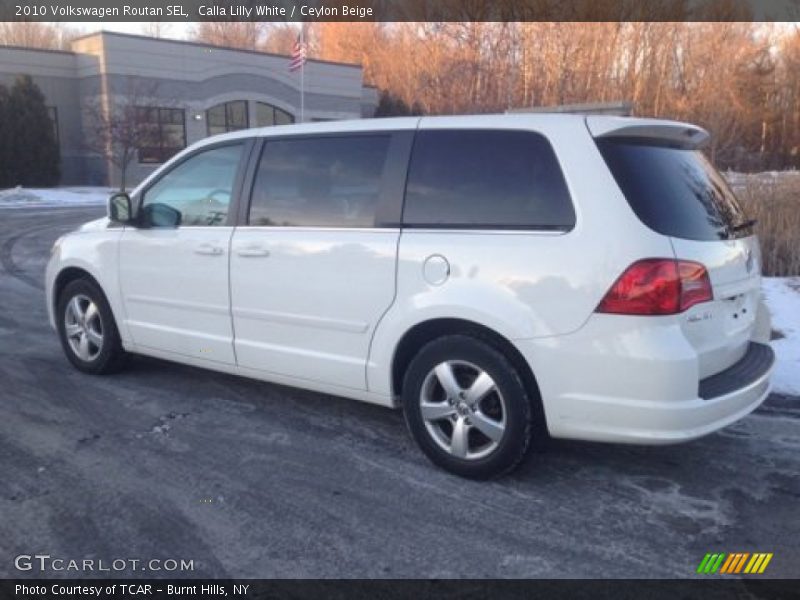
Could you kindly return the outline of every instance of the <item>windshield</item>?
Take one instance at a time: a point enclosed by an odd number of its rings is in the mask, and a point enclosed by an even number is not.
[[[694,240],[718,240],[752,235],[751,227],[746,226],[747,220],[732,191],[723,178],[700,151],[682,149],[662,144],[652,140],[643,141],[622,138],[614,139],[597,139],[597,144],[604,159],[633,210],[644,224],[659,233],[673,237]]]

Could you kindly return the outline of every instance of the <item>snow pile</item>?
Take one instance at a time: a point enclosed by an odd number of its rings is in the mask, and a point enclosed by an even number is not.
[[[104,205],[110,194],[115,190],[105,187],[92,187],[88,186],[80,187],[36,188],[24,188],[20,186],[10,189],[0,190],[0,208],[41,207],[84,206]]]
[[[744,189],[748,184],[763,185],[773,185],[800,181],[800,171],[792,170],[787,170],[783,171],[768,171],[752,173],[746,173],[731,171],[726,171],[722,173],[733,190],[738,193]]]
[[[774,390],[779,393],[796,396],[800,396],[800,278],[796,277],[778,278],[780,277],[763,278],[762,288],[766,302],[771,314],[773,330],[778,334],[778,339],[773,340],[771,344],[776,354],[777,360],[772,379]]]

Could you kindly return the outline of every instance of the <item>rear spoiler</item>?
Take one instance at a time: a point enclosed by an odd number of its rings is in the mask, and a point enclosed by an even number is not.
[[[709,140],[710,136],[706,130],[691,124],[676,121],[652,119],[609,116],[587,116],[585,120],[588,130],[594,138],[612,138],[616,137],[649,139],[671,143],[686,149],[695,149],[701,147]]]

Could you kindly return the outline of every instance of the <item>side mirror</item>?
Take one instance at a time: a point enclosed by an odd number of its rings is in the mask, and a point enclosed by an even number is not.
[[[145,204],[141,210],[140,220],[141,226],[145,227],[162,228],[176,228],[180,226],[182,218],[182,213],[168,205],[159,203]]]
[[[110,197],[108,201],[108,217],[113,222],[125,224],[130,223],[132,218],[131,200],[127,193],[123,192],[117,192]]]

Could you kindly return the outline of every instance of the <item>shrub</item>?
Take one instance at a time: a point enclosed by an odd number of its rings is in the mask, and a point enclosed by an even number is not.
[[[773,276],[800,276],[800,172],[771,172],[746,175],[737,175],[732,181],[734,189],[748,217],[759,220],[755,231],[759,237],[762,254],[764,275]]]

